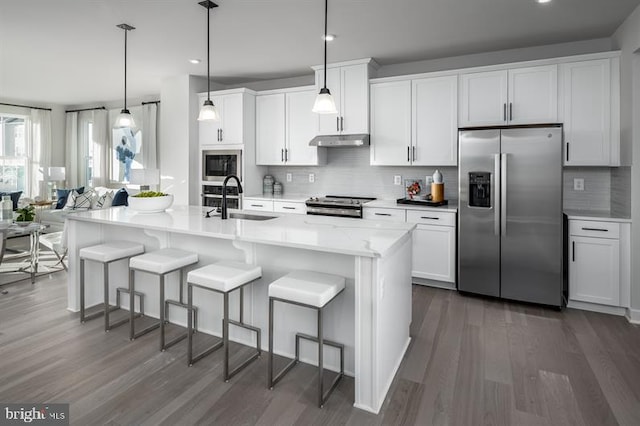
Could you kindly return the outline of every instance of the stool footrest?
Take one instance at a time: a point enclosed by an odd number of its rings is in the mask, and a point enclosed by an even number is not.
[[[159,321],[151,325],[140,331],[136,332],[130,340],[133,340],[156,329],[160,326],[160,322]]]
[[[183,333],[185,334],[180,335],[172,340],[164,344],[162,350],[164,350],[187,338],[188,337],[188,333]]]
[[[296,358],[292,360],[278,373],[273,378],[270,384],[269,383],[269,388],[272,389],[293,367],[298,364],[299,360],[297,357]]]
[[[84,315],[81,319],[82,324],[83,323],[87,321],[104,315],[105,311],[104,306],[104,303],[100,303],[103,307],[100,311],[95,312],[88,315]],[[117,306],[109,306],[109,312],[111,312],[119,309],[119,307]]]
[[[191,357],[188,361],[189,366],[191,366],[204,357],[210,354],[223,346],[223,340],[221,340],[205,350],[199,354]]]
[[[165,323],[170,322],[166,318],[168,318],[168,305],[172,305],[186,309],[187,309],[187,315],[189,308],[188,304],[182,302],[170,299],[165,300]],[[193,311],[192,316],[193,314],[193,325],[194,323],[193,330],[196,334],[198,328],[197,317],[198,308],[194,306],[192,309]],[[169,346],[165,346],[165,348],[167,347]]]

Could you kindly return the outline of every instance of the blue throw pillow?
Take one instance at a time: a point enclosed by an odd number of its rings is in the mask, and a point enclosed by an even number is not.
[[[9,195],[11,198],[13,205],[13,210],[15,211],[18,207],[18,201],[22,193],[22,191],[16,191],[14,192],[0,192],[0,199],[5,195]]]
[[[114,206],[128,206],[128,193],[125,188],[121,188],[121,189],[117,191],[114,195],[113,200],[111,205]]]
[[[74,189],[61,189],[57,189],[57,201],[55,209],[62,209],[65,205],[67,201],[67,199],[69,195]],[[75,189],[75,190],[78,194],[82,194],[84,191],[84,186],[76,188]]]

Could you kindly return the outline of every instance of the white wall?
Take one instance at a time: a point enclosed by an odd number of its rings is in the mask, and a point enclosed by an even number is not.
[[[640,6],[625,20],[612,37],[614,48],[622,50],[621,62],[621,159],[630,159],[631,165],[631,216],[632,220],[631,259],[637,260],[640,256],[640,122],[638,118],[640,114]],[[631,282],[632,287],[631,302],[633,319],[640,321],[640,263],[632,261]]]

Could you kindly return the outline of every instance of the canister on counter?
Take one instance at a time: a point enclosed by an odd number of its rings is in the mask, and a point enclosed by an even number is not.
[[[269,175],[265,175],[263,179],[263,193],[266,194],[273,194],[274,190],[274,180],[273,176]]]
[[[283,189],[283,187],[281,183],[279,182],[274,182],[273,187],[273,195],[282,195]]]

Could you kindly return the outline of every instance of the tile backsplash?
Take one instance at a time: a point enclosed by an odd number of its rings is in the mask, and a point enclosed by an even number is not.
[[[569,167],[564,168],[563,189],[563,208],[568,209],[591,210],[600,210],[609,211],[611,204],[611,175],[609,167]],[[574,178],[580,178],[584,179],[584,190],[580,191],[574,190]]]
[[[275,180],[282,183],[285,193],[314,196],[333,195],[371,196],[381,199],[389,199],[400,198],[404,196],[404,179],[421,179],[426,180],[426,176],[430,176],[435,172],[436,167],[406,166],[370,166],[370,149],[363,147],[349,147],[347,148],[327,148],[327,164],[323,166],[273,166],[268,168],[268,173],[274,176]],[[458,184],[457,167],[437,167],[442,172],[445,186],[445,199],[457,199]],[[394,179],[397,175],[401,176],[402,185],[394,185]],[[309,173],[314,173],[315,183],[309,183]],[[286,173],[292,173],[292,182],[286,182]]]
[[[627,167],[621,167],[611,168],[611,212],[622,217],[631,217],[631,167],[625,166]]]

